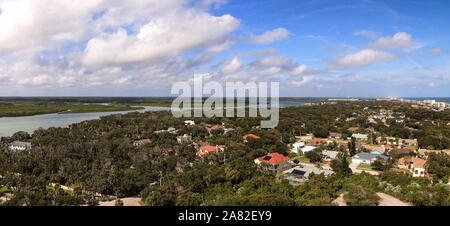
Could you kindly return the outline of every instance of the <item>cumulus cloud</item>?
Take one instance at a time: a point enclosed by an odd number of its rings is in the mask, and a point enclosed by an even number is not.
[[[368,49],[364,49],[352,54],[341,57],[333,59],[328,65],[328,69],[354,69],[359,68],[375,63],[389,61],[397,59],[397,56],[384,51]]]
[[[289,32],[284,28],[280,28],[272,30],[271,30],[264,33],[260,35],[257,35],[251,34],[249,39],[251,40],[249,41],[259,44],[267,44],[285,39],[286,38],[289,36]]]
[[[283,73],[289,72],[294,69],[297,65],[293,63],[293,62],[289,57],[283,56],[273,56],[271,57],[267,57],[260,60],[255,61],[249,64],[249,66],[248,71],[252,72],[256,72],[263,76],[268,76]]]
[[[236,57],[231,60],[230,60],[223,62],[223,66],[221,70],[221,73],[227,75],[225,74],[230,74],[234,73],[238,71],[243,67],[243,63],[239,61],[240,60]]]
[[[414,45],[413,40],[412,42],[412,37],[410,34],[403,32],[398,32],[392,37],[382,37],[373,42],[368,45],[368,48],[379,49],[400,49],[410,47]]]
[[[136,63],[144,61],[156,61],[170,57],[173,57],[185,51],[197,48],[207,47],[212,44],[216,44],[216,41],[236,29],[239,24],[238,20],[230,15],[225,15],[218,17],[205,13],[191,11],[181,12],[171,12],[170,14],[152,21],[142,27],[137,35],[129,35],[125,29],[119,29],[116,33],[110,34],[105,33],[92,39],[88,42],[82,62],[88,65],[99,65]]]

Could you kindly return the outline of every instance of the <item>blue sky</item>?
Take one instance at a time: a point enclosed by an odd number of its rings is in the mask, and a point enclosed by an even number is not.
[[[27,0],[0,0],[0,96],[168,96],[173,82],[190,80],[195,73],[208,73],[209,80],[223,83],[227,81],[280,81],[280,96],[307,96],[368,97],[395,96],[399,97],[450,96],[450,32],[448,28],[450,1],[371,1],[315,0],[307,1],[279,0],[238,1],[210,0],[197,1],[181,0],[168,0],[163,2],[154,0],[107,1],[103,0],[75,3],[69,0],[44,0],[39,2]]]

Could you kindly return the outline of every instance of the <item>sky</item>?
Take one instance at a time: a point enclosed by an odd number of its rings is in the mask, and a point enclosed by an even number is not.
[[[226,82],[280,82],[280,96],[303,97],[450,97],[450,1],[416,0],[377,1],[371,0],[206,0],[88,0],[0,0],[0,96],[170,96],[173,83],[183,81],[191,81],[195,74],[202,74],[205,81]]]

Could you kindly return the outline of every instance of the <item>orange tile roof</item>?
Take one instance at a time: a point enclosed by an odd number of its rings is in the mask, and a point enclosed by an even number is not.
[[[209,145],[205,145],[205,146],[200,147],[200,150],[209,152],[213,152],[216,151],[216,147],[214,146]]]
[[[277,153],[272,153],[265,156],[263,156],[257,159],[261,162],[263,162],[271,164],[278,164],[282,162],[288,161],[289,159],[289,158],[281,154]]]
[[[251,137],[255,139],[260,139],[260,137],[253,134],[248,134],[242,137],[244,138],[242,139],[247,140],[247,137]]]
[[[349,130],[348,131],[354,132],[355,131],[359,129],[358,127],[351,127],[347,129]]]
[[[399,164],[404,165],[409,165],[412,161],[414,169],[415,168],[424,168],[424,166],[426,162],[427,161],[419,158],[411,157],[413,158],[407,159],[403,158],[399,159]]]
[[[322,143],[320,142],[324,143],[327,142],[327,139],[316,138],[312,140],[312,142],[317,143]]]

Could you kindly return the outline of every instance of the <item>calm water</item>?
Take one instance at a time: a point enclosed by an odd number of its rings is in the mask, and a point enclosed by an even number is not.
[[[32,116],[18,117],[6,117],[0,118],[0,137],[9,136],[13,135],[16,131],[23,131],[27,132],[31,134],[37,129],[41,127],[45,129],[52,127],[66,127],[72,124],[82,122],[82,121],[99,119],[100,117],[109,115],[114,114],[123,114],[131,112],[161,111],[170,111],[170,107],[143,107],[146,109],[132,111],[110,112],[86,113],[62,114],[57,113]],[[280,107],[299,106],[305,105],[305,103],[288,101],[280,101]]]

